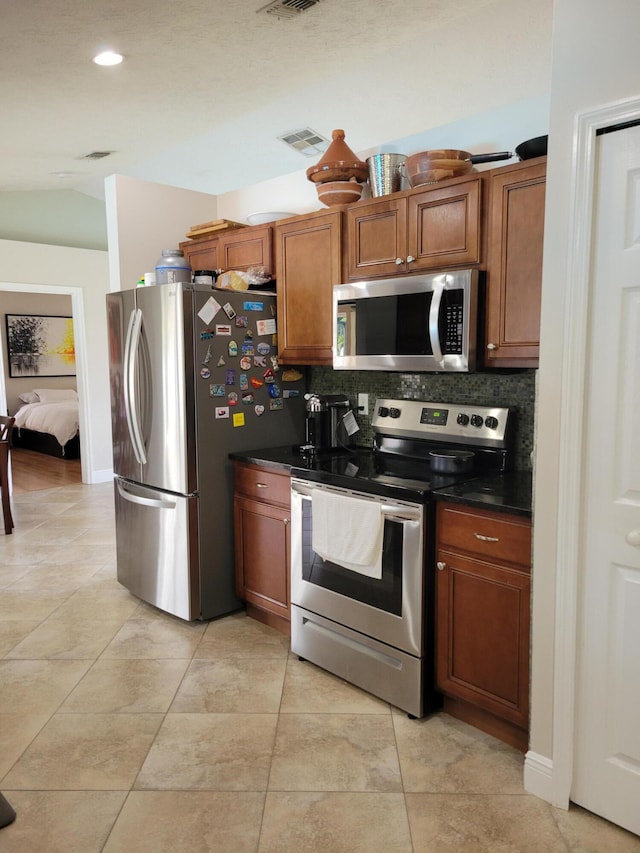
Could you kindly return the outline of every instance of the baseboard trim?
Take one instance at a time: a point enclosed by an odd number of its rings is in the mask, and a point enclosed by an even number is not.
[[[108,482],[113,480],[113,469],[103,469],[101,470],[92,470],[90,474],[90,484],[95,484]]]
[[[524,787],[526,791],[556,806],[568,809],[568,804],[555,802],[553,779],[553,760],[529,750],[525,755],[524,770]]]

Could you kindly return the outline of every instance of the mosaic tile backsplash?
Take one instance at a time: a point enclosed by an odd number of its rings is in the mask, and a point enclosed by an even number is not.
[[[336,371],[328,367],[310,367],[308,375],[308,390],[321,394],[346,394],[351,401],[361,431],[354,437],[357,444],[370,445],[373,439],[370,417],[377,397],[422,400],[443,403],[463,403],[486,406],[510,406],[514,411],[516,420],[515,435],[515,467],[520,470],[531,470],[530,454],[533,449],[536,371],[532,369],[508,373],[436,374],[408,374],[392,372],[364,371]],[[369,393],[369,418],[356,411],[358,393]]]

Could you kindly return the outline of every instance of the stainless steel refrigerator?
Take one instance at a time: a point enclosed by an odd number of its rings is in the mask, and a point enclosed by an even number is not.
[[[232,465],[227,456],[231,452],[300,443],[304,433],[303,373],[277,364],[276,296],[259,291],[230,291],[179,282],[118,292],[107,295],[118,581],[139,598],[185,620],[203,620],[223,615],[242,606],[235,596],[233,542]]]

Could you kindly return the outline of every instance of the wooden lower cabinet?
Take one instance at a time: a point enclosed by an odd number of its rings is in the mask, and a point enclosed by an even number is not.
[[[531,525],[527,518],[441,502],[437,509],[436,591],[436,678],[438,688],[445,696],[444,710],[525,751],[528,744],[529,698],[530,602]]]
[[[290,476],[257,466],[236,462],[234,466],[234,520],[236,591],[239,598],[246,603],[248,615],[268,624],[286,634],[290,634]]]

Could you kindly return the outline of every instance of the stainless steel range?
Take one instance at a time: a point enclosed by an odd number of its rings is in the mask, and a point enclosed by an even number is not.
[[[434,682],[434,492],[454,484],[505,471],[509,467],[513,415],[509,409],[417,401],[377,399],[372,424],[374,433],[373,448],[316,456],[306,468],[292,468],[291,545],[292,557],[291,608],[293,652],[419,718],[440,705]]]

